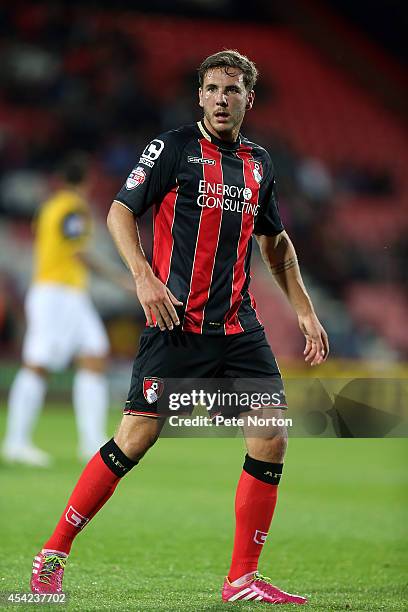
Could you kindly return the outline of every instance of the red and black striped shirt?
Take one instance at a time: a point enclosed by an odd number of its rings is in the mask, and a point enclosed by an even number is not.
[[[284,230],[279,214],[274,185],[274,172],[270,157],[266,150],[241,136],[235,143],[224,142],[211,135],[202,122],[164,133],[147,145],[138,162],[115,199],[127,207],[138,217],[153,205],[154,235],[152,268],[154,273],[184,305],[183,331],[203,334],[235,334],[251,330],[261,326],[256,310],[255,302],[249,290],[252,234],[275,235]]]

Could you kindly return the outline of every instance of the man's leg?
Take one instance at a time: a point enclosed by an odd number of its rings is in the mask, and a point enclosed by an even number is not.
[[[233,554],[229,575],[225,580],[222,592],[222,600],[229,602],[242,600],[261,601],[266,604],[284,604],[289,603],[299,605],[307,603],[307,598],[287,593],[274,586],[270,580],[257,572],[258,560],[269,530],[277,500],[278,485],[282,473],[283,463],[287,442],[287,434],[285,428],[276,428],[274,432],[266,437],[252,437],[245,431],[246,442],[248,451],[237,488],[235,504],[236,526]],[[274,411],[279,419],[282,415]]]
[[[67,505],[51,538],[45,543],[44,547],[60,551],[68,554],[74,538],[99,510],[113,493],[121,477],[127,474],[139,461],[158,438],[162,424],[160,420],[155,418],[131,416],[123,416],[117,434],[100,449],[89,462],[82,473],[79,480],[68,501]],[[77,515],[79,519],[71,518],[71,513]]]
[[[146,417],[124,416],[118,430],[117,434],[100,449],[89,462],[82,473],[71,495],[59,521],[52,535],[45,543],[41,552],[34,559],[31,587],[34,592],[59,592],[62,587],[62,575],[67,555],[70,551],[73,540],[110,498],[121,478],[133,468],[158,438],[163,422],[159,419]]]
[[[6,433],[2,452],[5,460],[11,462],[19,462],[39,466],[45,466],[49,464],[49,458],[47,454],[32,445],[32,433],[44,400],[47,384],[47,370],[40,366],[24,364],[17,374],[11,387],[8,402],[8,413]]]
[[[109,399],[108,386],[105,374],[106,368],[106,357],[83,356],[78,361],[78,369],[74,377],[73,392],[73,401],[79,439],[79,454],[81,458],[88,460],[106,440],[106,427]]]
[[[230,582],[237,586],[241,583],[245,583],[256,571],[258,566],[258,560],[268,533],[277,501],[278,487],[282,472],[284,459],[287,443],[287,433],[285,428],[275,428],[267,437],[251,437],[249,432],[245,431],[247,449],[248,453],[246,457],[236,493],[235,504],[236,527],[231,565],[228,576]]]

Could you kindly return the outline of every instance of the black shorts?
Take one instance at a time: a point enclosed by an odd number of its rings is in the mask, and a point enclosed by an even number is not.
[[[158,409],[157,400],[167,379],[258,379],[273,380],[283,389],[279,368],[262,328],[239,334],[220,336],[203,335],[183,332],[180,328],[162,331],[157,327],[145,329],[141,335],[138,353],[134,362],[129,393],[124,410],[124,414],[157,417],[162,412]],[[278,408],[286,408],[286,402],[283,391],[283,399]]]

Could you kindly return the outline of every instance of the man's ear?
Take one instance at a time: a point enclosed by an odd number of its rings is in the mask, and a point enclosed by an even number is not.
[[[246,109],[247,110],[248,110],[252,109],[254,102],[255,97],[255,93],[254,90],[251,90],[248,94],[247,98]]]
[[[199,101],[199,105],[202,109],[203,107],[203,99],[202,101],[203,94],[201,86],[198,91]]]

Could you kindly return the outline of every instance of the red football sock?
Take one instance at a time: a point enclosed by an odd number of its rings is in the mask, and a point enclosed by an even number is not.
[[[277,500],[278,485],[263,481],[244,470],[241,475],[236,492],[235,507],[236,526],[232,559],[228,577],[231,582],[251,572],[255,572],[258,567],[258,560],[270,526]],[[282,471],[282,464],[268,464],[264,462],[256,462],[270,467],[275,465],[275,469]],[[279,482],[280,474],[274,474],[274,480]],[[256,461],[248,457],[251,462]]]
[[[120,479],[118,473],[122,469],[128,471],[135,463],[126,458],[112,440],[99,450],[89,462],[82,473],[69,499],[66,507],[50,539],[44,544],[43,548],[69,553],[74,539],[82,529],[102,507],[112,495]],[[112,462],[112,469],[108,467],[102,458],[101,453],[105,448],[109,448],[105,454]],[[119,455],[122,462],[121,464],[118,459]],[[124,462],[127,468],[123,467]],[[117,467],[118,463],[121,467]]]

